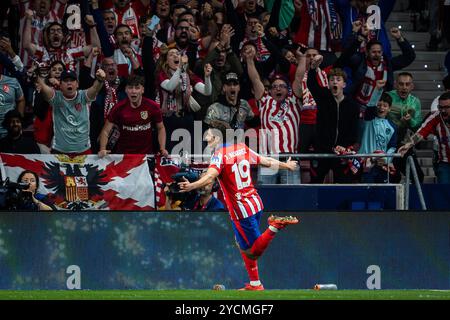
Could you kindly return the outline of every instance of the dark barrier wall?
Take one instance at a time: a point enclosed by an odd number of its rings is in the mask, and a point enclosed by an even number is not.
[[[300,210],[351,210],[353,206],[363,203],[367,206],[361,209],[372,209],[378,208],[385,210],[396,210],[396,190],[394,186],[385,186],[369,187],[350,185],[334,185],[312,186],[305,185],[295,186],[288,186],[278,185],[276,186],[258,186],[258,191],[262,198],[266,209],[271,210],[293,211]],[[450,184],[423,184],[422,189],[426,205],[428,210],[441,210],[450,211]],[[421,210],[419,198],[415,186],[411,184],[410,193],[410,199],[409,210]]]
[[[216,283],[222,283],[228,288],[238,288],[247,280],[241,257],[235,246],[228,216],[224,213],[191,213],[169,212],[147,213],[111,212],[80,212],[59,214],[29,213],[0,213],[0,289],[138,289],[191,288],[210,289]],[[271,289],[311,288],[317,283],[336,283],[340,289],[412,289],[417,288],[450,289],[449,213],[377,212],[316,213],[299,213],[300,223],[281,231],[260,261],[260,274],[265,286]],[[261,226],[266,227],[267,212]]]

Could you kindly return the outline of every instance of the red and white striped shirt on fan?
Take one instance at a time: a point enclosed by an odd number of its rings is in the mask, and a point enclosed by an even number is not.
[[[314,99],[307,86],[307,81],[308,71],[306,71],[301,83],[303,95],[302,98],[302,102],[300,117],[300,122],[303,124],[316,124],[317,108],[317,104]],[[317,74],[317,80],[320,86],[326,88],[328,87],[328,81],[326,71],[321,70]]]
[[[32,43],[37,44],[35,45],[43,46],[43,31],[46,25],[51,22],[57,22],[61,23],[63,18],[66,5],[60,1],[56,0],[53,5],[53,7],[45,17],[41,18],[37,16],[33,17],[31,24],[31,37]],[[19,1],[19,11],[21,15],[20,22],[20,34],[23,35],[25,30],[25,12],[27,9],[31,9],[30,5],[30,1]],[[30,66],[32,60],[30,58],[29,53],[23,48],[23,44],[24,43],[20,42],[19,55],[23,63],[26,67]]]
[[[426,138],[431,134],[435,135],[438,139],[439,150],[438,151],[439,157],[439,161],[442,162],[450,163],[449,158],[450,160],[450,131],[445,122],[442,118],[439,111],[436,111],[428,117],[417,131],[417,134],[419,134],[423,137]]]
[[[298,149],[298,142],[300,118],[300,101],[295,95],[291,94],[282,102],[278,102],[269,95],[266,92],[258,102],[260,113],[261,122],[260,139],[260,153],[265,154],[297,153]]]
[[[319,49],[317,50],[332,51],[338,49],[334,40],[338,39],[341,31],[340,23],[334,10],[334,8],[330,8],[329,0],[318,0],[314,1],[302,0],[302,6],[300,12],[300,19],[301,23],[294,38],[294,43],[301,44],[307,47]],[[331,30],[333,24],[335,30]]]
[[[218,180],[224,195],[225,201],[230,214],[230,218],[235,221],[244,219],[254,215],[263,210],[263,203],[252,182],[250,167],[253,164],[258,164],[260,161],[260,156],[252,150],[247,147],[243,142],[238,144],[223,144],[212,156],[209,168],[213,168],[219,172]]]
[[[67,69],[75,71],[76,69],[76,65],[78,61],[84,58],[84,54],[83,47],[69,48],[65,46],[61,48],[54,50],[48,50],[45,47],[37,46],[35,56],[38,61],[44,62],[48,65],[55,61],[62,61]]]

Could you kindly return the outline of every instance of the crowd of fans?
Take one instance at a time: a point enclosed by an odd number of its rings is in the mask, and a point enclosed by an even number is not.
[[[393,73],[408,67],[415,59],[414,49],[398,28],[386,29],[385,24],[397,1],[390,0],[80,0],[11,0],[2,2],[0,48],[0,152],[31,153],[98,154],[101,158],[111,153],[171,154],[178,142],[173,134],[181,128],[194,140],[197,122],[205,130],[216,121],[225,121],[234,129],[255,129],[260,153],[278,155],[281,159],[295,153],[353,154],[354,158],[310,160],[311,182],[323,183],[330,168],[337,183],[399,181],[405,170],[405,158],[360,158],[357,153],[378,153],[389,154],[399,151],[413,156],[419,171],[419,179],[424,180],[412,146],[431,133],[436,136],[436,170],[439,183],[449,183],[449,93],[436,99],[434,113],[423,123],[420,100],[413,95],[413,75],[407,72]],[[300,183],[301,172],[268,171],[258,171],[259,183]],[[395,42],[401,54],[392,55],[391,40]],[[443,84],[449,90],[448,75]],[[367,9],[376,4],[380,11]]]

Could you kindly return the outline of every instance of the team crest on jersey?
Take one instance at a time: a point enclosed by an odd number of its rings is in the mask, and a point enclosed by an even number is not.
[[[3,86],[3,91],[6,93],[10,92],[9,91],[9,85],[5,84]]]
[[[142,119],[145,120],[148,118],[148,111],[141,111],[140,114]]]
[[[76,111],[79,112],[81,111],[82,107],[81,103],[77,103],[75,106]]]
[[[219,167],[220,167],[222,156],[222,154],[220,153],[216,154],[218,155],[213,155],[211,158],[211,159],[210,163],[215,165]]]

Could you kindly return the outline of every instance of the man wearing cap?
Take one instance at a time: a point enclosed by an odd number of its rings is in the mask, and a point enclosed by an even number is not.
[[[32,137],[24,137],[22,128],[23,120],[22,116],[19,111],[14,109],[7,112],[3,121],[2,125],[8,132],[7,136],[0,140],[0,152],[5,153],[30,154],[40,154],[40,149]]]
[[[52,106],[54,126],[54,135],[52,143],[52,153],[60,153],[72,155],[87,154],[91,153],[91,147],[89,133],[89,111],[91,102],[95,100],[105,81],[106,75],[102,69],[98,69],[96,73],[96,79],[91,87],[85,90],[78,90],[78,81],[76,73],[69,70],[64,71],[61,75],[60,91],[46,85],[43,78],[39,77],[37,82],[37,86],[40,90],[44,98]]]
[[[256,49],[252,46],[248,46],[244,52],[243,55],[247,62],[248,74],[252,82],[254,94],[258,104],[260,112],[261,124],[261,129],[259,137],[261,140],[262,153],[274,155],[279,155],[283,158],[289,158],[288,154],[298,153],[298,135],[300,119],[300,99],[302,95],[301,81],[303,78],[305,70],[305,59],[304,54],[300,60],[296,72],[295,79],[291,88],[286,77],[280,74],[271,78],[270,88],[267,92],[255,66]],[[259,169],[258,178],[259,183],[268,184],[275,184],[279,182],[282,184],[300,184],[300,167],[293,171],[283,170],[274,170],[270,168]]]
[[[204,120],[206,124],[211,125],[212,121],[219,120],[227,122],[232,129],[243,129],[245,121],[253,119],[254,115],[248,102],[243,99],[239,99],[240,85],[238,75],[233,72],[228,72],[224,78],[222,88],[222,93],[219,97],[218,102],[215,103],[209,106]]]

